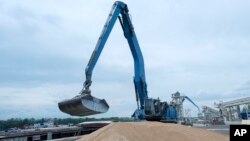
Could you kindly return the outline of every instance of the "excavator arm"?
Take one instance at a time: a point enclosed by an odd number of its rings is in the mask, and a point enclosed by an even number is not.
[[[144,99],[147,98],[147,88],[145,80],[145,78],[144,61],[134,29],[133,25],[132,23],[128,12],[129,12],[127,5],[122,2],[116,1],[118,2],[115,2],[105,24],[101,34],[99,38],[95,48],[92,54],[87,66],[85,70],[86,79],[84,83],[84,89],[80,92],[82,93],[86,93],[86,92],[90,93],[90,91],[89,87],[91,86],[92,78],[92,73],[100,55],[108,38],[117,19],[119,19],[122,28],[124,33],[124,35],[128,42],[134,61],[134,71],[135,75],[134,78],[134,82],[137,100],[137,102],[139,97],[140,104],[140,108],[144,108]]]
[[[129,12],[127,5],[122,2],[118,1],[114,3],[114,4],[105,24],[97,43],[89,61],[85,70],[86,79],[82,91],[80,92],[80,96],[77,96],[72,99],[66,100],[58,103],[59,108],[61,111],[74,116],[86,116],[96,114],[103,113],[107,111],[109,107],[105,100],[101,100],[92,96],[91,95],[90,87],[92,82],[92,73],[100,55],[108,38],[117,19],[119,19],[122,28],[124,33],[124,35],[128,42],[134,61],[134,82],[136,98],[137,103],[138,107],[137,111],[139,111],[139,115],[143,117],[144,102],[148,97],[144,66],[144,62],[143,58],[137,38],[128,12]]]

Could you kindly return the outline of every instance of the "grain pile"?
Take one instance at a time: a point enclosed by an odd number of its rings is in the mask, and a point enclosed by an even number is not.
[[[131,122],[127,123],[113,123],[94,132],[88,135],[85,136],[77,141],[229,141],[229,137],[225,135],[220,134],[203,129],[199,129],[180,125],[176,124],[171,124],[156,122]]]

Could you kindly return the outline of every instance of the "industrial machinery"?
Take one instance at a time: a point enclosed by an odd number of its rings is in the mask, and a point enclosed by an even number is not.
[[[158,99],[148,98],[148,94],[146,81],[144,67],[144,61],[134,29],[133,25],[131,21],[128,8],[126,4],[117,0],[114,4],[105,24],[95,48],[85,70],[86,79],[82,90],[79,95],[71,99],[62,101],[58,103],[59,108],[61,111],[74,116],[85,116],[107,112],[109,107],[105,100],[103,100],[96,98],[91,95],[90,87],[92,82],[92,72],[96,64],[105,44],[114,25],[118,18],[124,33],[124,35],[128,42],[134,61],[134,74],[135,72],[134,81],[135,92],[137,104],[137,108],[132,116],[136,119],[142,119],[160,121],[176,121],[176,110],[174,105],[169,104],[166,102],[162,102]]]
[[[250,118],[250,97],[246,97],[244,98],[236,99],[231,101],[215,103],[214,104],[217,109],[218,107],[221,114],[224,118],[225,124],[238,124],[242,122],[244,120],[249,120]]]
[[[200,114],[200,109],[188,96],[182,95],[177,91],[177,92],[172,94],[172,99],[171,103],[175,104],[176,105],[177,115],[178,120],[180,120],[184,117],[183,108],[183,104],[185,100],[186,99],[192,103],[198,110],[199,113],[197,114]]]
[[[205,123],[214,124],[224,124],[224,120],[219,110],[217,110],[208,106],[202,106],[202,111],[204,115],[204,119]]]
[[[187,96],[181,95],[177,90],[177,92],[172,94],[172,99],[171,103],[175,105],[177,113],[177,118],[178,122],[185,124],[187,124],[187,122],[190,123],[191,121],[190,117],[184,117],[183,106],[183,104],[185,100],[186,99],[192,103],[198,110],[198,117],[200,116],[201,112],[200,113],[200,108]]]

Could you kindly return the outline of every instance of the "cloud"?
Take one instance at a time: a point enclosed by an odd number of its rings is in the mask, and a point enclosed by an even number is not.
[[[1,118],[4,119],[16,117],[24,118],[27,117],[33,117],[37,118],[42,117],[48,117],[52,116],[53,118],[53,114],[63,116],[59,112],[57,108],[57,102],[60,97],[62,97],[63,92],[57,95],[59,96],[55,97],[54,98],[53,94],[59,93],[60,89],[56,88],[49,87],[49,85],[45,86],[35,87],[29,88],[7,87],[3,88],[3,86],[0,90],[1,96],[0,104],[1,108]],[[68,88],[64,87],[64,91]]]
[[[80,83],[76,84],[72,83],[70,84],[65,84],[61,85],[55,84],[45,84],[38,86],[34,86],[29,88],[17,87],[1,87],[0,91],[1,95],[0,103],[1,119],[5,119],[14,117],[18,117],[22,118],[31,117],[39,118],[44,117],[70,117],[62,112],[58,109],[57,103],[63,100],[72,98],[79,93],[83,86]],[[104,83],[98,83],[92,87],[92,94],[96,97],[102,99],[106,99],[106,100],[110,106],[109,112],[105,114],[98,116],[100,117],[121,116],[127,116],[132,114],[136,108],[136,104],[135,99],[134,90],[131,85],[129,90],[127,87],[129,85],[123,85],[123,83],[111,83],[109,86]],[[119,109],[124,109],[122,113]]]
[[[241,96],[247,96],[248,92],[250,66],[249,68],[250,21],[248,17],[250,2],[245,0],[236,1],[198,1],[194,0],[184,1],[161,0],[149,2],[143,2],[127,0],[128,5],[137,36],[144,58],[149,97],[160,98],[164,101],[171,101],[171,93],[179,91],[187,95],[199,104],[212,103],[218,99],[226,99]],[[0,119],[5,118],[22,116],[27,117],[33,116],[42,117],[46,115],[51,116],[67,116],[57,110],[56,102],[62,97],[67,98],[73,97],[80,90],[85,77],[84,69],[91,55],[109,12],[113,1],[89,1],[86,5],[85,1],[76,1],[72,2],[55,0],[35,1],[27,0],[21,1],[0,1],[0,99],[1,111],[4,116],[0,115]],[[93,84],[91,88],[96,97],[105,98],[111,106],[110,111],[100,116],[130,116],[136,107],[133,82],[134,69],[132,56],[120,25],[116,23],[96,66],[93,72]],[[44,110],[40,114],[36,109]],[[21,114],[13,114],[21,110]],[[34,102],[33,99],[42,99]],[[5,102],[7,98],[11,102]],[[25,99],[30,102],[25,103]]]

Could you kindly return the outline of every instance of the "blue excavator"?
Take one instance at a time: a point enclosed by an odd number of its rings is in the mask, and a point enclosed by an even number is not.
[[[144,66],[144,62],[142,54],[134,29],[134,27],[131,21],[128,8],[126,4],[117,0],[114,4],[105,24],[94,50],[85,70],[86,79],[84,83],[83,88],[80,93],[80,94],[71,99],[69,99],[59,102],[58,105],[59,109],[63,112],[69,114],[73,116],[86,116],[108,112],[109,106],[105,100],[93,97],[91,93],[90,87],[92,82],[92,73],[94,68],[103,49],[106,42],[117,19],[118,19],[120,23],[124,33],[125,38],[126,38],[130,48],[133,57],[134,63],[134,85],[137,104],[137,108],[132,115],[135,119],[143,120],[156,121],[177,122],[177,112],[174,105],[169,104],[166,102],[161,102],[159,98],[157,99],[149,98],[148,95],[146,80]]]

